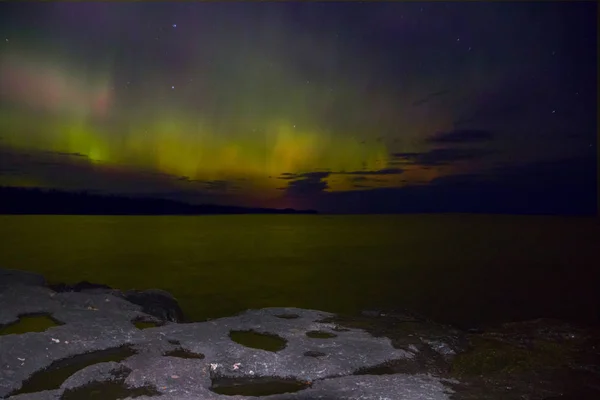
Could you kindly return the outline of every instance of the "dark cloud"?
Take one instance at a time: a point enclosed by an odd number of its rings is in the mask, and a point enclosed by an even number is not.
[[[466,174],[437,178],[427,184],[406,186],[401,188],[379,188],[367,190],[327,193],[322,199],[321,211],[337,213],[373,212],[380,213],[424,213],[433,212],[534,214],[594,215],[597,211],[597,196],[596,187],[598,179],[596,157],[584,157],[532,163],[520,166],[508,166],[495,168],[483,174]]]
[[[332,172],[330,171],[321,171],[301,173],[296,174],[292,173],[283,173],[277,178],[289,181],[288,186],[277,188],[280,190],[285,191],[286,195],[292,197],[307,197],[316,195],[322,193],[329,188],[328,184],[325,179],[333,175],[352,175],[351,181],[354,183],[353,188],[369,188],[364,183],[369,182],[376,183],[382,181],[377,179],[368,177],[383,175],[399,174],[404,171],[399,168],[388,168],[380,170],[372,171],[365,170]],[[356,183],[361,181],[363,184]]]
[[[316,172],[296,173],[298,174],[292,173],[283,173],[277,178],[280,179],[288,180],[307,179],[323,179],[329,176],[332,173],[328,171],[314,171]]]
[[[425,152],[401,152],[392,154],[393,159],[392,163],[397,164],[405,164],[427,166],[435,166],[451,164],[455,162],[479,159],[487,155],[494,153],[494,151],[490,150],[471,148],[441,148],[439,149],[435,149]]]
[[[435,98],[450,93],[450,91],[448,90],[444,90],[440,91],[431,93],[424,97],[420,99],[413,102],[411,106],[418,106],[429,102]]]
[[[329,172],[310,172],[312,173],[297,174],[294,179],[288,183],[288,186],[280,189],[285,191],[288,196],[295,197],[309,196],[322,193],[328,188],[328,184],[324,179],[329,176]]]
[[[292,173],[283,173],[276,179],[294,179],[296,178],[296,174]]]
[[[345,175],[350,176],[353,189],[367,189],[372,188],[371,183],[375,186],[378,183],[384,181],[381,179],[377,179],[376,176],[400,174],[404,171],[399,168],[387,168],[374,171],[365,170],[347,171],[324,171],[301,173],[297,174],[289,173],[282,174],[277,178],[289,181],[287,186],[278,188],[280,190],[285,191],[285,195],[292,198],[299,198],[308,199],[314,202],[317,198],[327,194],[326,189],[330,189],[325,179],[331,176],[340,175]]]
[[[79,157],[88,158],[88,156],[80,153],[61,152],[47,151],[43,151],[43,153],[53,154],[63,156]]]
[[[483,142],[492,140],[494,136],[493,132],[487,130],[469,129],[459,129],[451,131],[438,133],[426,139],[426,142],[433,143],[452,143],[457,144],[464,143]]]
[[[350,175],[391,175],[400,174],[404,171],[403,170],[399,168],[386,168],[384,169],[372,171],[366,170],[362,170],[346,172],[345,171],[339,172],[335,172],[335,174]]]
[[[360,175],[358,176],[352,176],[350,179],[351,182],[358,184],[372,183],[376,183],[385,182],[385,180],[383,179],[374,178],[370,176],[366,176]]]

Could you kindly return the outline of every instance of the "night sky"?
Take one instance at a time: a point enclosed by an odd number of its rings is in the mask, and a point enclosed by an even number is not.
[[[48,188],[176,199],[188,202],[273,207],[313,208],[325,212],[409,212],[414,211],[596,213],[597,153],[597,5],[593,2],[461,2],[379,2],[143,3],[4,3],[0,4],[0,185]]]

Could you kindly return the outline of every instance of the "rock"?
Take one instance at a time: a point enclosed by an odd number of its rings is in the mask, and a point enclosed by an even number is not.
[[[381,312],[377,310],[365,310],[361,312],[361,315],[368,317],[379,317],[381,314]]]
[[[158,289],[151,289],[142,291],[131,290],[124,293],[124,298],[130,302],[141,306],[143,312],[156,317],[164,321],[167,321],[179,323],[184,322],[184,315],[176,299],[168,292]]]
[[[392,319],[396,321],[407,322],[427,322],[426,318],[420,315],[415,312],[404,309],[396,309],[392,310],[365,310],[361,311],[360,315],[367,317],[380,317],[385,318],[389,320]]]
[[[174,297],[161,290],[131,291],[123,292],[87,282],[58,293],[45,286],[33,284],[42,281],[0,271],[0,276],[31,284],[0,285],[0,326],[15,323],[25,314],[45,314],[60,323],[41,332],[0,335],[0,397],[12,400],[47,400],[91,398],[99,393],[110,393],[115,398],[134,398],[142,400],[232,399],[221,390],[237,391],[237,400],[258,400],[262,395],[249,394],[254,390],[294,385],[296,391],[284,390],[269,392],[271,399],[284,400],[342,399],[447,400],[476,400],[600,398],[599,336],[592,331],[549,320],[537,320],[486,328],[483,334],[466,333],[404,312],[379,311],[350,317],[319,311],[294,308],[269,308],[247,311],[234,316],[196,323],[171,323],[140,329],[133,322],[141,319],[182,320],[183,315]],[[266,349],[266,336],[277,337],[284,343],[275,349]],[[53,385],[42,390],[32,384],[35,380]]]
[[[150,305],[175,300],[163,291],[127,292],[121,297],[101,293],[65,292],[49,296],[50,290],[44,287],[2,287],[0,291],[0,310],[13,318],[35,303],[36,311],[50,314],[63,324],[38,333],[0,336],[0,399],[15,394],[25,384],[21,394],[13,398],[23,400],[61,398],[86,392],[86,385],[94,385],[93,390],[126,390],[130,393],[151,393],[139,397],[159,400],[230,399],[211,390],[216,381],[228,380],[234,384],[239,380],[293,380],[305,384],[302,390],[277,396],[282,400],[305,400],[315,398],[336,398],[374,400],[382,398],[448,400],[447,385],[437,378],[424,375],[354,376],[355,371],[395,360],[403,360],[409,364],[415,355],[407,351],[393,348],[388,338],[376,338],[364,331],[355,329],[335,330],[335,325],[318,321],[334,314],[317,311],[292,308],[271,308],[247,311],[238,315],[206,322],[179,324],[174,323],[142,330],[135,328],[131,321],[141,314],[139,307],[124,300],[128,297]],[[277,351],[263,351],[234,342],[230,336],[232,331],[253,331],[261,334],[276,335],[284,339],[285,347]],[[45,392],[33,393],[27,382],[33,376],[45,383],[51,378],[57,381]],[[205,356],[194,358],[167,356],[176,348]],[[314,331],[336,333],[327,338],[312,338],[305,333]],[[257,398],[243,395],[235,398],[242,400],[252,400]],[[116,370],[119,374],[117,385],[111,380]],[[62,367],[69,371],[65,377],[58,373]],[[85,308],[90,301],[97,310]],[[280,317],[292,314],[299,316],[295,318]],[[123,348],[130,348],[134,351],[128,354]],[[70,362],[80,366],[75,370]]]
[[[112,290],[110,286],[102,284],[91,283],[87,281],[82,281],[73,285],[69,285],[62,283],[48,285],[49,288],[57,292],[79,292],[97,289],[101,289]]]
[[[45,278],[41,275],[36,273],[25,271],[16,270],[10,269],[4,269],[0,268],[0,285],[14,285],[16,284],[32,286],[44,286],[46,282]]]
[[[348,324],[348,326],[361,327],[375,335],[383,335],[391,338],[394,346],[405,349],[416,348],[422,349],[425,344],[429,349],[451,361],[453,356],[466,350],[468,344],[464,333],[452,327],[436,323],[417,313],[406,309],[396,309],[387,311],[376,311],[370,310],[362,311],[360,316],[356,317],[350,316],[337,316],[334,320],[342,325]]]
[[[176,299],[169,293],[163,290],[157,289],[141,290],[131,290],[124,292],[114,289],[107,285],[82,281],[73,285],[69,285],[63,283],[48,285],[49,288],[59,293],[72,292],[80,292],[100,294],[108,294],[124,298],[131,303],[136,304],[142,307],[142,311],[163,321],[175,322],[179,323],[184,321],[184,315]]]
[[[546,318],[541,318],[533,320],[505,323],[491,330],[487,335],[500,340],[513,343],[525,348],[530,347],[532,342],[542,340],[550,342],[565,343],[584,339],[586,335],[585,331],[571,324],[558,320]]]

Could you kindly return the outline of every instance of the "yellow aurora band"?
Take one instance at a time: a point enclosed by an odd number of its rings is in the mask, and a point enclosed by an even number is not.
[[[364,144],[358,137],[320,130],[306,124],[297,126],[285,119],[267,117],[259,126],[238,127],[232,132],[201,116],[165,108],[147,115],[140,114],[123,119],[127,112],[120,113],[121,119],[116,122],[112,119],[110,109],[115,107],[111,93],[111,80],[105,76],[84,74],[66,64],[37,57],[14,55],[0,59],[0,88],[11,104],[10,108],[3,107],[0,116],[0,128],[3,132],[1,144],[12,148],[83,154],[94,162],[146,169],[196,180],[211,180],[245,178],[263,188],[267,186],[272,189],[282,186],[282,180],[271,179],[285,173],[302,173],[317,170],[341,171],[374,170],[386,168],[388,152],[384,144],[375,142]],[[346,185],[334,185],[342,190]]]

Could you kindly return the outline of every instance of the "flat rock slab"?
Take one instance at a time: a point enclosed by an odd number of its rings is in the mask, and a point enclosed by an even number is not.
[[[22,315],[45,314],[61,324],[43,331],[0,336],[0,398],[27,400],[61,399],[69,393],[93,384],[120,379],[126,389],[146,388],[153,391],[152,395],[140,395],[136,399],[257,399],[252,396],[230,396],[216,393],[210,389],[219,380],[293,379],[305,385],[304,389],[295,392],[260,397],[267,399],[296,400],[321,399],[394,399],[448,399],[451,391],[443,380],[427,375],[352,375],[360,370],[399,360],[410,363],[418,350],[411,351],[395,348],[387,337],[375,337],[361,329],[339,329],[336,324],[321,321],[335,316],[326,312],[293,308],[269,308],[247,311],[235,316],[204,322],[180,324],[162,321],[142,312],[141,307],[111,293],[56,292],[45,286],[43,278],[32,274],[5,273],[0,269],[0,326],[17,323]],[[117,351],[125,347],[130,348],[133,354],[119,361],[92,363],[73,373],[52,390],[14,395],[34,376],[42,370],[56,368],[57,363],[65,365],[83,355],[94,356],[95,352]],[[233,331],[251,331],[259,334],[274,335],[286,342],[278,352],[248,347],[233,341],[229,334]],[[137,319],[163,325],[139,330],[134,323]],[[172,352],[196,355],[192,357],[168,356]],[[322,337],[309,337],[306,332],[319,332]]]

